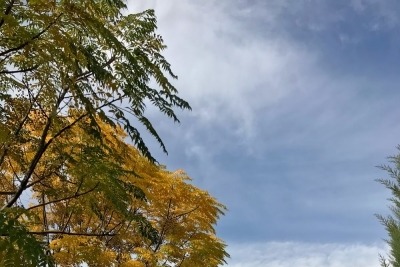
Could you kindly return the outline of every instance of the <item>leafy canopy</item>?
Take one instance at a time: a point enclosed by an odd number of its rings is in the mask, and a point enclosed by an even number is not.
[[[177,91],[167,78],[166,73],[175,78],[169,64],[161,54],[165,46],[161,37],[155,33],[156,27],[156,19],[152,10],[136,14],[123,15],[121,11],[126,7],[125,2],[120,0],[60,0],[56,1],[38,0],[23,1],[10,0],[0,2],[1,17],[0,24],[0,168],[4,168],[8,161],[14,161],[19,172],[18,177],[5,171],[0,179],[14,179],[13,188],[4,204],[3,208],[12,207],[26,189],[42,157],[57,138],[83,119],[89,119],[88,132],[100,139],[100,129],[95,116],[113,128],[120,124],[142,154],[154,162],[153,158],[136,127],[131,122],[134,117],[155,137],[165,152],[165,146],[152,124],[144,115],[146,100],[175,121],[179,121],[172,108],[190,109],[189,104],[177,96]],[[43,127],[31,132],[30,125],[32,112],[40,116]],[[71,109],[84,111],[66,124],[64,119]],[[26,145],[36,147],[29,161],[24,158],[24,150]],[[158,84],[157,90],[149,86],[151,79]]]
[[[23,212],[29,216],[19,216],[18,223],[32,236],[36,237],[52,257],[58,266],[72,266],[85,263],[91,266],[216,266],[225,263],[225,258],[229,256],[225,250],[226,244],[216,236],[214,226],[226,208],[207,193],[190,184],[190,178],[182,171],[169,172],[163,166],[155,164],[146,158],[133,146],[124,141],[126,135],[121,127],[113,128],[98,119],[97,123],[102,128],[100,140],[86,131],[91,120],[87,119],[79,122],[72,127],[69,133],[62,134],[52,145],[42,159],[30,184],[31,200]],[[66,124],[81,113],[77,112],[69,118],[65,118]],[[10,266],[28,266],[25,261],[20,265],[14,260]],[[25,147],[27,156],[32,154],[33,147]],[[11,248],[15,251],[25,254],[23,247]],[[8,255],[3,255],[4,260],[12,261]],[[41,127],[41,123],[35,123],[35,127]]]
[[[64,267],[85,262],[91,265],[112,266],[116,264],[127,266],[218,266],[227,256],[224,242],[215,237],[213,226],[225,208],[205,192],[192,186],[183,172],[170,173],[157,164],[137,129],[137,124],[141,124],[156,140],[166,153],[166,148],[159,135],[145,115],[146,103],[153,105],[162,113],[179,123],[173,108],[190,109],[189,104],[178,96],[178,92],[167,77],[177,78],[161,53],[166,48],[161,37],[156,32],[156,19],[153,11],[124,15],[125,0],[4,0],[0,4],[0,266],[43,266],[57,264]],[[125,137],[130,137],[134,146],[125,143]]]

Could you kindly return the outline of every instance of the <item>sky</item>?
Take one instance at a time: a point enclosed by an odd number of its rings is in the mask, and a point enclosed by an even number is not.
[[[309,0],[305,1],[285,0],[232,0],[228,1],[204,0],[137,0],[128,2],[129,12],[134,13],[150,8],[155,10],[158,20],[158,33],[162,35],[168,47],[164,54],[179,78],[174,84],[179,90],[179,95],[190,103],[193,111],[178,112],[182,124],[175,124],[151,107],[146,111],[167,146],[169,154],[165,155],[152,138],[145,136],[153,155],[170,169],[184,169],[194,180],[194,184],[202,189],[207,190],[230,209],[217,225],[217,235],[227,242],[230,256],[228,267],[284,267],[288,266],[369,267],[379,266],[379,253],[384,254],[389,250],[382,240],[387,234],[373,214],[388,214],[388,190],[373,180],[389,176],[375,166],[387,163],[387,157],[398,153],[396,147],[400,142],[399,105],[400,31],[400,3],[396,0]]]

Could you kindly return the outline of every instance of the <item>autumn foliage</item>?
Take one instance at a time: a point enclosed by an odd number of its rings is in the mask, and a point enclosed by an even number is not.
[[[121,266],[217,266],[224,263],[226,258],[225,243],[216,237],[214,226],[226,208],[206,192],[192,185],[184,170],[170,172],[153,158],[135,125],[142,124],[166,152],[166,147],[152,124],[145,116],[146,103],[150,103],[162,113],[179,123],[173,108],[190,109],[189,104],[177,96],[177,91],[166,76],[176,78],[161,52],[166,48],[161,37],[155,33],[156,19],[152,10],[136,14],[124,15],[125,2],[120,0],[28,0],[0,1],[0,246],[0,266]],[[151,80],[158,85],[154,88],[149,86]]]

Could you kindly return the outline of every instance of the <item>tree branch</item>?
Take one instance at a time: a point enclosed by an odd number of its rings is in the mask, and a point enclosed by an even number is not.
[[[12,195],[16,193],[16,191],[0,191],[0,195]]]
[[[175,216],[172,217],[174,218],[178,218],[191,213],[195,211],[195,210],[199,208],[199,206],[198,206],[193,209],[189,211],[179,214]]]
[[[85,79],[91,76],[92,74],[93,76],[93,72],[89,70],[87,71],[86,71],[80,74],[76,81],[80,81]],[[116,55],[113,55],[108,61],[101,66],[103,68],[107,67],[113,63],[116,59]]]
[[[4,15],[9,15],[11,12],[11,10],[15,2],[15,0],[11,0],[9,4],[6,8]],[[0,28],[4,23],[5,21],[3,17],[0,21]]]
[[[39,232],[33,231],[28,232],[28,233],[36,235],[46,235],[50,234],[65,235],[84,236],[94,236],[98,237],[107,236],[114,236],[117,234],[103,233],[98,234],[92,233],[74,233],[61,231],[53,230],[49,230],[47,231],[43,231]]]
[[[11,207],[18,199],[26,188],[31,177],[39,161],[49,145],[49,142],[46,143],[46,139],[52,123],[52,115],[48,119],[42,134],[38,148],[36,153],[33,158],[29,167],[22,180],[19,188],[17,192],[9,202],[4,206],[0,210]],[[68,87],[65,87],[60,95],[54,108],[54,111],[56,111],[68,91]]]
[[[154,247],[153,252],[156,252],[160,247],[162,243],[167,230],[167,224],[170,218],[170,213],[172,202],[172,198],[170,198],[168,206],[167,214],[166,218],[162,227],[161,233],[157,244],[155,248]]]
[[[81,196],[89,193],[95,190],[99,184],[98,182],[93,188],[89,190],[82,193],[76,193],[73,195],[65,198],[53,200],[48,202],[43,203],[27,208],[27,210],[31,210],[40,207],[55,203],[71,199],[80,197]]]
[[[78,117],[77,119],[70,124],[61,129],[59,132],[49,139],[49,140],[46,145],[47,146],[56,138],[62,134],[62,133],[71,128],[82,119],[90,114],[87,112]],[[121,96],[106,103],[94,109],[96,111],[111,104],[116,101],[121,100],[123,96]]]
[[[25,189],[33,172],[42,156],[53,141],[64,132],[69,129],[73,126],[83,118],[90,114],[89,112],[81,115],[73,122],[59,131],[59,132],[52,137],[46,142],[44,142],[50,129],[52,122],[52,117],[49,117],[45,127],[42,134],[41,139],[37,152],[34,157],[21,183],[20,187],[12,199],[4,206],[0,210],[0,211],[7,207],[11,207],[18,199],[22,193]],[[68,87],[66,87],[61,94],[57,102],[54,110],[56,111],[61,103],[65,96],[68,91]],[[122,96],[107,102],[102,105],[98,106],[95,110],[96,111],[113,103],[121,99],[125,96],[123,94]]]
[[[23,127],[23,126],[28,119],[33,107],[33,103],[31,101],[29,108],[24,117],[13,134],[15,137],[18,136],[21,131]],[[0,157],[0,167],[1,167],[7,154],[10,147],[10,143],[2,145],[4,149],[2,154]],[[32,101],[35,102],[37,101],[37,97],[38,98],[43,87],[43,85],[38,91],[36,96],[32,96]],[[28,84],[25,84],[27,90],[30,96],[32,95],[29,87]]]
[[[4,56],[12,52],[17,51],[23,48],[27,45],[29,44],[36,39],[40,38],[45,32],[47,32],[50,27],[56,23],[59,18],[64,14],[62,13],[56,17],[54,21],[53,21],[45,28],[37,34],[32,37],[27,41],[23,43],[16,47],[12,48],[9,49],[0,53],[0,56]]]
[[[100,234],[92,233],[78,233],[68,232],[56,230],[48,230],[46,231],[28,231],[27,233],[35,235],[46,235],[50,234],[63,235],[83,236],[93,236],[97,237],[110,236],[114,236],[118,234],[104,233],[98,233]],[[5,234],[0,234],[0,236],[8,236],[8,234],[4,233]]]
[[[36,66],[24,69],[11,71],[8,70],[0,71],[0,74],[13,74],[17,73],[26,72],[32,71],[38,68],[39,67],[37,64]]]
[[[19,132],[21,131],[23,126],[28,118],[31,110],[32,109],[32,105],[31,105],[24,117],[23,119],[18,126],[13,135],[16,136],[18,136]],[[3,152],[0,157],[0,167],[1,167],[8,152],[10,144],[4,144],[4,147]]]
[[[181,267],[183,263],[186,258],[186,257],[185,253],[182,258],[182,259],[177,267]]]
[[[28,184],[27,183],[26,189],[27,189],[33,186],[38,183],[39,183],[44,186],[52,189],[53,188],[49,186],[44,184],[44,183],[41,182],[46,179],[56,173],[55,172],[54,170],[53,172],[49,173],[46,175],[39,175],[35,172],[32,173],[37,177],[38,177],[38,180],[32,182]]]

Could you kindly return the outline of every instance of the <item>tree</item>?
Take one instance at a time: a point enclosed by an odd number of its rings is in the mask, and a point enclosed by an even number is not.
[[[173,110],[174,107],[190,109],[188,103],[177,96],[177,91],[167,78],[164,73],[176,78],[170,69],[170,65],[160,53],[165,47],[162,38],[155,33],[156,23],[154,12],[150,10],[137,14],[123,15],[122,10],[126,7],[123,0],[63,0],[57,1],[37,0],[24,1],[23,0],[1,1],[0,8],[3,12],[0,22],[0,78],[0,106],[2,147],[0,157],[0,167],[4,165],[12,150],[27,141],[36,147],[35,155],[24,167],[24,172],[10,199],[3,206],[12,208],[26,188],[35,170],[43,155],[55,139],[84,117],[90,120],[90,130],[93,135],[99,135],[100,129],[94,118],[97,116],[111,126],[122,125],[140,151],[151,160],[155,161],[141,137],[140,133],[127,117],[136,118],[157,140],[166,153],[166,148],[158,134],[144,114],[146,101],[148,101],[173,120],[179,122]],[[43,127],[37,136],[30,136],[27,127],[29,116],[35,110],[43,116]],[[63,124],[62,118],[71,108],[85,111],[67,125]],[[151,79],[159,85],[159,90],[149,87]]]
[[[125,247],[126,240],[113,247],[107,247],[107,239],[115,240],[121,226],[132,229],[131,238],[142,238],[139,244],[148,244],[146,249],[170,262],[185,259],[183,265],[194,260],[194,243],[199,249],[197,259],[210,257],[214,265],[226,256],[223,242],[214,237],[212,226],[224,208],[216,202],[208,202],[208,211],[197,208],[186,215],[178,216],[174,220],[188,220],[187,227],[178,231],[197,231],[191,238],[202,236],[208,245],[184,236],[189,241],[173,251],[186,251],[172,259],[166,251],[166,241],[177,245],[177,241],[167,241],[176,227],[159,228],[164,217],[171,221],[175,210],[163,209],[158,212],[154,208],[150,217],[138,212],[142,209],[163,206],[155,200],[157,196],[132,182],[139,172],[149,181],[156,177],[165,182],[170,174],[158,166],[132,120],[144,126],[166,152],[166,148],[159,135],[145,115],[146,103],[153,105],[162,113],[179,123],[173,108],[190,109],[189,103],[178,97],[177,91],[166,76],[176,77],[161,52],[166,48],[161,37],[156,34],[156,19],[152,10],[136,14],[123,15],[126,4],[123,0],[9,0],[0,2],[0,232],[0,264],[8,266],[44,266],[52,263],[47,254],[61,255],[68,239],[73,242],[75,251],[82,241],[86,248],[100,249],[95,253],[114,253],[128,257],[126,253],[137,246]],[[191,207],[178,196],[170,197],[170,207],[180,205]],[[203,192],[189,186],[186,190],[202,195],[204,201],[213,199]],[[130,137],[135,148],[125,143],[121,136]],[[115,222],[114,229],[103,228],[110,221]],[[206,224],[199,218],[213,215]],[[27,206],[27,198],[33,199],[32,206]],[[143,252],[135,252],[138,257],[145,257]],[[84,222],[91,226],[82,229]],[[77,255],[76,262],[83,261]],[[62,238],[63,242],[52,242]],[[152,82],[157,88],[149,87]]]
[[[226,208],[205,192],[186,182],[190,179],[183,171],[169,172],[162,166],[157,165],[146,158],[133,146],[126,143],[123,129],[110,127],[99,119],[96,122],[102,130],[100,140],[84,130],[90,125],[90,120],[86,119],[74,124],[68,133],[61,134],[49,149],[40,162],[30,185],[32,201],[26,209],[31,217],[20,217],[19,221],[31,235],[36,235],[40,241],[46,245],[48,252],[59,266],[78,266],[83,262],[93,266],[219,266],[229,256],[225,250],[226,244],[215,236],[214,224]],[[68,125],[81,112],[71,112],[64,123]],[[24,149],[27,156],[34,154],[35,147],[26,146]],[[31,133],[35,132],[36,127],[41,128],[40,119],[36,118],[39,122],[32,124]],[[14,260],[11,266],[18,266]],[[25,260],[20,266],[26,266]]]
[[[391,179],[378,179],[377,181],[382,184],[391,191],[392,196],[389,200],[394,204],[390,207],[392,214],[385,217],[381,215],[376,215],[379,220],[388,232],[389,237],[386,241],[391,248],[388,260],[381,256],[381,266],[386,267],[392,266],[393,267],[400,267],[400,154],[389,157],[389,162],[395,166],[385,165],[380,166],[381,169],[387,171],[389,174]],[[398,148],[400,151],[400,146]]]

